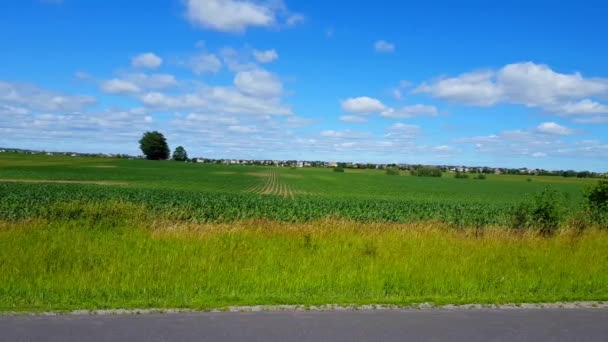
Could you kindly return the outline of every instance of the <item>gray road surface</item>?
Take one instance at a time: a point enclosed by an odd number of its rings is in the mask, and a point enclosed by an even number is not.
[[[128,315],[0,316],[0,341],[87,341],[91,342],[112,341],[468,341],[608,341],[608,309],[485,309],[481,310],[386,310],[346,311],[242,312]]]

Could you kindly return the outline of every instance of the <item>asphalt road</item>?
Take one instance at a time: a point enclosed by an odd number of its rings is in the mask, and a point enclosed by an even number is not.
[[[389,310],[310,312],[305,311],[285,312],[203,313],[172,314],[80,316],[0,316],[0,341],[87,341],[91,342],[108,341],[468,341],[608,341],[608,309],[485,309],[481,310]]]

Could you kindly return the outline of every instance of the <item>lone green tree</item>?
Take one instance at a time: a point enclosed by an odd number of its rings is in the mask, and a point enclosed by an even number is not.
[[[169,158],[170,150],[166,140],[162,133],[155,131],[150,132],[145,132],[139,142],[140,144],[140,148],[148,160],[165,160]]]
[[[188,156],[186,151],[183,146],[179,146],[174,150],[173,154],[172,159],[176,161],[181,161],[183,162],[188,160]]]

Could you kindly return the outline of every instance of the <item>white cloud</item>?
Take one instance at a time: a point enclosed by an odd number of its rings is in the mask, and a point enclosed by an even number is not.
[[[501,99],[502,93],[493,81],[494,73],[485,71],[483,72],[475,72],[462,74],[454,78],[444,78],[428,83],[424,83],[415,89],[413,93],[430,93],[432,96],[446,100],[464,103],[465,104],[480,106],[490,106],[495,104]]]
[[[339,119],[340,121],[352,123],[364,123],[368,121],[366,117],[354,115],[344,115],[346,116],[341,116]]]
[[[0,113],[2,117],[14,117],[12,118],[18,117],[22,117],[26,115],[30,114],[31,111],[27,108],[8,105],[0,105]]]
[[[222,124],[235,125],[239,124],[239,120],[236,118],[223,115],[213,115],[207,114],[191,113],[186,116],[186,119],[199,122],[209,122]]]
[[[163,89],[173,87],[177,85],[178,83],[176,79],[173,75],[167,74],[151,74],[138,73],[134,74],[128,74],[123,78],[134,84],[141,89]]]
[[[243,32],[250,27],[268,27],[277,25],[280,18],[284,19],[286,25],[291,26],[303,21],[304,17],[299,14],[290,13],[281,0],[262,2],[247,0],[185,0],[186,8],[186,16],[190,22],[197,26],[218,31],[238,33]]]
[[[283,90],[282,84],[276,76],[266,70],[258,69],[259,70],[243,71],[237,73],[234,79],[234,83],[237,89],[245,94],[262,97],[278,97],[282,94]]]
[[[228,127],[229,132],[230,131],[240,133],[254,133],[258,131],[257,127],[251,126],[236,125],[232,125]]]
[[[406,124],[400,123],[395,123],[388,128],[388,130],[399,131],[401,131],[415,133],[419,132],[420,128],[419,126],[415,125]]]
[[[143,131],[148,130],[154,122],[152,117],[140,108],[126,109],[108,109],[96,111],[60,111],[52,113],[31,111],[14,120],[7,120],[5,116],[0,116],[0,145],[9,144],[13,146],[26,146],[39,149],[71,151],[70,150],[97,152],[117,152],[124,151],[125,146],[135,143]]]
[[[563,139],[565,135],[569,135],[574,132],[568,128],[552,123],[544,123],[532,129],[524,130],[519,130],[503,131],[496,134],[459,139],[454,142],[458,144],[469,144],[474,146],[476,152],[481,153],[488,153],[495,156],[508,156],[541,158],[542,157],[561,157],[588,158],[608,157],[608,145],[596,140],[586,140],[575,142],[570,142]]]
[[[84,95],[67,95],[57,92],[44,89],[32,84],[26,83],[0,81],[0,104],[19,107],[30,110],[39,111],[54,111],[79,110],[94,104],[96,101],[95,97]]]
[[[269,50],[262,51],[256,50],[255,51],[254,49],[253,54],[256,60],[261,63],[269,63],[275,60],[279,57],[277,52],[273,49]]]
[[[374,47],[375,51],[385,53],[394,52],[395,50],[395,45],[384,40],[379,40],[374,43]]]
[[[604,105],[589,99],[584,99],[577,102],[568,102],[555,107],[554,111],[564,115],[574,115],[597,114],[608,114],[608,105]]]
[[[213,54],[203,53],[190,57],[188,61],[183,63],[188,67],[196,74],[198,75],[206,73],[217,73],[222,68],[222,63],[218,57]]]
[[[155,69],[161,66],[162,62],[162,59],[154,53],[149,52],[147,53],[143,53],[136,56],[132,58],[132,65],[137,68],[144,68]]]
[[[104,92],[112,94],[122,94],[135,93],[140,92],[141,89],[133,83],[125,80],[117,79],[112,79],[102,83],[101,88]]]
[[[419,135],[421,130],[420,127],[421,126],[400,123],[396,123],[386,128],[389,132],[384,135],[385,138],[395,140],[411,140],[415,138]]]
[[[341,101],[341,106],[344,111],[349,113],[356,114],[367,114],[376,113],[384,111],[387,107],[380,101],[376,99],[365,96],[361,97],[351,98]]]
[[[564,74],[556,72],[546,65],[529,62],[509,64],[498,70],[477,71],[462,74],[456,77],[445,77],[420,84],[413,93],[427,93],[441,99],[477,106],[491,106],[501,103],[506,103],[524,105],[530,107],[540,107],[547,111],[563,115],[569,115],[593,113],[598,114],[607,112],[606,106],[593,101],[589,98],[598,96],[603,98],[608,97],[608,79],[596,78],[584,78],[580,73]]]
[[[564,126],[558,124],[554,122],[546,122],[537,126],[536,130],[541,133],[566,136],[564,135],[571,135],[575,132],[573,130]]]
[[[127,74],[120,78],[116,78],[105,81],[101,83],[101,90],[106,93],[113,94],[130,94],[139,93],[145,90],[170,88],[177,85],[178,83],[174,76],[169,74],[155,74],[136,73],[132,74]]]
[[[140,99],[145,106],[161,110],[193,110],[218,113],[223,114],[246,115],[292,115],[291,109],[286,105],[282,103],[280,98],[276,98],[258,97],[243,93],[236,89],[231,87],[207,86],[202,86],[195,92],[176,95],[170,95],[158,92],[150,92],[141,96]]]
[[[416,104],[416,105],[402,107],[397,109],[391,108],[387,108],[385,111],[381,112],[381,116],[389,118],[409,118],[419,116],[438,116],[438,111],[436,107],[431,105]]]
[[[366,132],[360,132],[348,130],[343,130],[339,131],[335,130],[325,130],[319,133],[322,137],[331,138],[351,138],[358,139],[368,137],[370,136],[370,134]]]

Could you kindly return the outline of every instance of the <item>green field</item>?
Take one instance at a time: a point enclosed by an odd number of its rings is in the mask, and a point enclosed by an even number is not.
[[[608,230],[588,217],[582,191],[598,180],[552,177],[489,175],[486,180],[456,179],[448,173],[439,178],[387,175],[381,170],[348,170],[340,174],[329,169],[238,166],[98,158],[5,154],[0,154],[0,311],[89,309],[102,308],[216,308],[231,305],[283,304],[354,304],[467,303],[542,302],[580,300],[608,300]],[[534,229],[520,229],[517,208],[521,208],[530,205],[528,220],[545,226],[548,218],[556,225],[549,235]],[[555,192],[551,202],[534,202],[534,197],[549,188]]]
[[[0,154],[0,205],[2,218],[9,219],[71,215],[75,213],[63,213],[63,208],[85,202],[125,201],[144,205],[153,215],[171,219],[184,219],[202,222],[263,218],[298,222],[332,217],[371,222],[385,221],[390,222],[439,221],[465,226],[509,225],[513,208],[546,188],[551,188],[559,193],[561,202],[566,211],[575,212],[581,207],[584,188],[597,180],[554,177],[537,177],[498,175],[489,175],[486,180],[456,179],[447,173],[443,178],[416,177],[405,174],[398,176],[387,176],[383,170],[348,170],[344,173],[335,173],[330,169],[239,166],[77,157]]]

